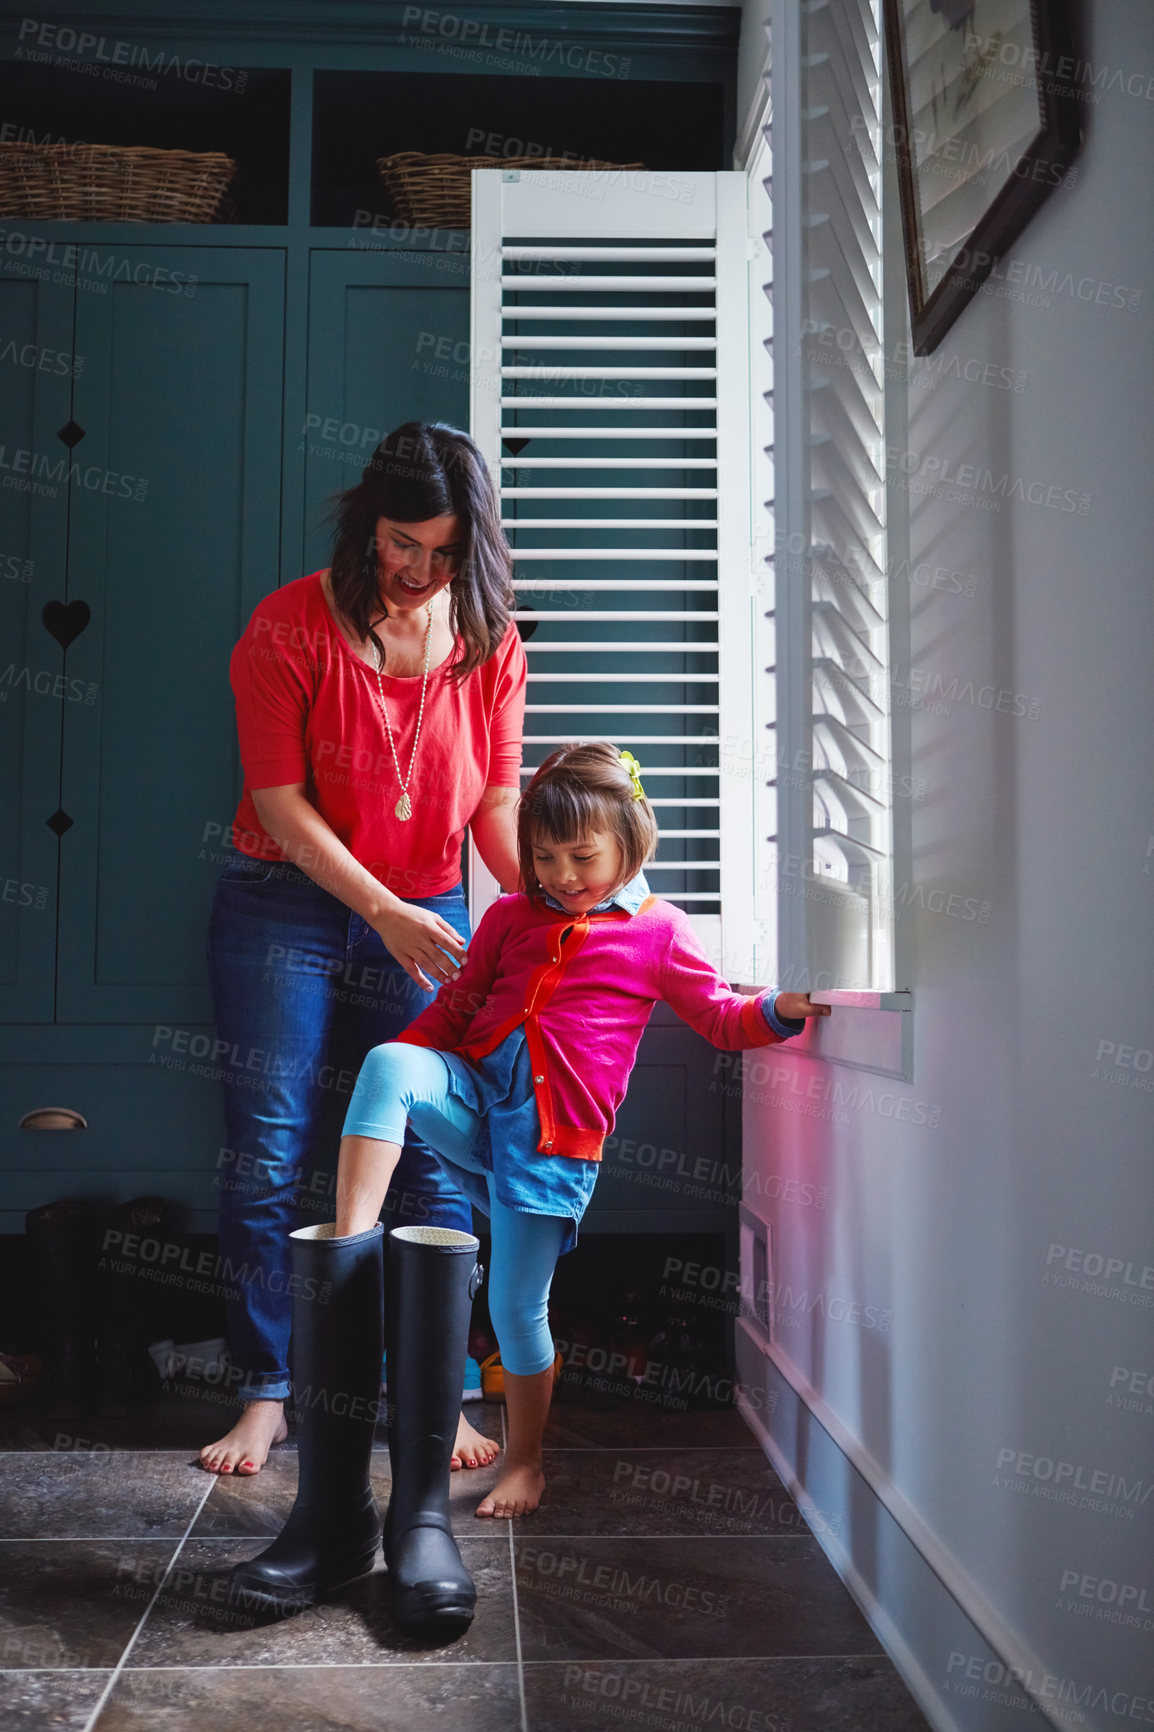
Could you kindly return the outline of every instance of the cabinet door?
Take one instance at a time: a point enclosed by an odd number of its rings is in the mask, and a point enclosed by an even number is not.
[[[74,367],[71,272],[54,264],[46,241],[29,256],[10,250],[0,271],[0,814],[0,1017],[9,1021],[50,1022],[53,1016],[58,837],[50,825],[60,801],[60,746],[68,667],[64,646],[73,617],[50,609],[55,638],[41,618],[46,604],[66,602],[67,447],[59,435],[69,421]]]
[[[279,564],[279,510],[283,364],[284,252],[271,249],[148,246],[117,248],[117,269],[98,280],[78,281],[76,341],[86,363],[73,400],[75,419],[85,433],[73,452],[70,593],[91,605],[93,621],[70,653],[70,671],[86,683],[86,702],[68,706],[64,717],[63,805],[74,822],[62,845],[58,1016],[72,1022],[197,1023],[212,1017],[203,955],[208,912],[239,787],[229,656],[258,598],[275,586]]]
[[[467,430],[469,407],[469,268],[467,255],[440,253],[356,253],[318,250],[311,255],[307,411],[297,445],[305,467],[302,573],[328,565],[331,551],[331,527],[325,520],[336,493],[354,485],[383,435],[409,420],[444,420]]]

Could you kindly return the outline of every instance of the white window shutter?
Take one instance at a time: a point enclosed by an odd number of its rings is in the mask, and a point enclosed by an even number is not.
[[[775,841],[779,828],[778,806],[777,713],[778,697],[775,593],[783,562],[775,552],[774,386],[772,270],[773,244],[772,161],[766,123],[747,161],[749,272],[752,489],[750,539],[754,594],[753,630],[755,669],[752,722],[747,750],[755,807],[755,965],[749,981],[766,984],[780,981]]]
[[[745,182],[740,173],[522,172],[475,170],[472,179],[472,428],[499,493],[503,526],[514,549],[519,616],[527,635],[526,777],[561,740],[606,737],[635,753],[663,834],[657,861],[646,870],[653,890],[688,911],[708,951],[731,979],[752,979],[755,863],[754,781],[724,742],[749,739],[755,661],[750,563],[749,325]],[[471,914],[475,923],[496,892],[474,849],[471,853]]]
[[[782,977],[792,983],[886,990],[892,986],[891,769],[886,581],[885,450],[885,350],[881,234],[882,49],[877,0],[774,0],[770,23],[772,194],[776,218],[773,271],[768,283],[774,334],[774,613],[777,698],[775,847]]]

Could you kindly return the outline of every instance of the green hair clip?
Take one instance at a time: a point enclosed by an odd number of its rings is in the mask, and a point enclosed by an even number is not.
[[[622,751],[619,760],[629,773],[633,789],[633,799],[638,800],[645,798],[644,790],[640,778],[640,766],[634,755],[627,751]]]

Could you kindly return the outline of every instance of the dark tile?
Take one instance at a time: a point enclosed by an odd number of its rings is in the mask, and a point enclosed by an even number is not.
[[[150,1613],[128,1659],[130,1668],[175,1667],[350,1665],[380,1664],[391,1660],[514,1661],[516,1653],[508,1539],[503,1524],[489,1538],[461,1540],[461,1553],[479,1591],[477,1614],[467,1632],[451,1642],[425,1642],[398,1632],[388,1615],[383,1566],[319,1606],[278,1622],[262,1623],[228,1606],[226,1576],[231,1566],[263,1549],[251,1541],[190,1539]]]
[[[252,1732],[252,1728],[281,1726],[309,1732],[380,1732],[387,1727],[405,1728],[405,1732],[443,1732],[446,1727],[468,1727],[470,1732],[509,1732],[521,1722],[516,1664],[508,1663],[467,1666],[393,1663],[385,1665],[332,1665],[224,1671],[179,1669],[157,1672],[123,1672],[99,1720],[99,1732],[189,1732],[193,1728],[211,1728],[213,1732]]]
[[[296,1453],[272,1455],[259,1474],[248,1476],[219,1476],[192,1530],[195,1538],[223,1538],[244,1535],[277,1535],[287,1519],[295,1499],[298,1479]],[[487,1531],[474,1516],[474,1509],[499,1476],[500,1458],[482,1468],[456,1470],[450,1477],[451,1507],[454,1529],[459,1536]],[[383,1517],[389,1501],[391,1482],[387,1449],[376,1449],[373,1454],[371,1477],[376,1501]]]
[[[0,1669],[106,1668],[116,1665],[133,1632],[143,1608],[177,1548],[175,1541],[142,1539],[119,1541],[0,1542]]]
[[[86,1452],[80,1453],[46,1452],[0,1455],[0,1531],[8,1539],[181,1537],[207,1488],[204,1473],[172,1453]]]
[[[544,1439],[547,1448],[607,1448],[750,1447],[752,1434],[738,1410],[731,1408],[707,1411],[668,1412],[639,1399],[626,1401],[619,1407],[601,1411],[561,1402],[554,1398]]]
[[[193,1537],[226,1538],[253,1535],[275,1536],[283,1526],[295,1499],[298,1477],[297,1453],[295,1449],[272,1451],[260,1473],[252,1475],[217,1475],[192,1530]]]
[[[525,1664],[525,1688],[529,1732],[591,1732],[632,1722],[659,1732],[684,1732],[687,1727],[707,1726],[757,1728],[759,1732],[930,1732],[929,1726],[888,1658],[842,1659],[779,1659],[621,1661]]]
[[[804,1537],[652,1539],[530,1539],[520,1529],[515,1540],[518,1604],[524,1657],[541,1660],[657,1658],[674,1653],[704,1658],[873,1653],[882,1651],[865,1620],[814,1540]]]
[[[546,1495],[540,1510],[517,1524],[517,1536],[570,1535],[678,1535],[809,1533],[800,1513],[760,1449],[648,1449],[624,1448],[599,1450],[548,1450],[545,1457]]]
[[[83,1732],[95,1706],[112,1675],[111,1671],[33,1671],[9,1672],[0,1677],[0,1723],[7,1732]]]

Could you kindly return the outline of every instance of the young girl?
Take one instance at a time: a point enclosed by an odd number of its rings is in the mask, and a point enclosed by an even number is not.
[[[375,1226],[409,1122],[491,1221],[490,1312],[502,1355],[509,1439],[501,1478],[475,1511],[479,1517],[515,1517],[535,1510],[543,1493],[542,1440],[552,1391],[554,1349],[547,1322],[548,1296],[556,1259],[576,1243],[576,1229],[593,1191],[605,1136],[611,1131],[652,1006],[660,999],[716,1046],[730,1050],[769,1045],[800,1031],[805,1019],[830,1012],[801,993],[773,992],[747,998],[729,990],[705,956],[686,914],[650,893],[641,870],[656,850],[657,826],[632,755],[598,741],[562,746],[534,774],[519,807],[518,840],[523,892],[503,897],[488,910],[474,936],[460,975],[397,1039],[372,1049],[363,1064],[344,1125],[338,1172],[336,1236],[357,1235]]]

